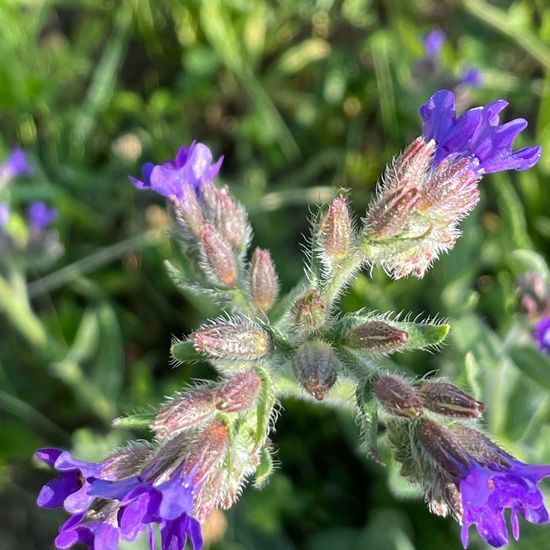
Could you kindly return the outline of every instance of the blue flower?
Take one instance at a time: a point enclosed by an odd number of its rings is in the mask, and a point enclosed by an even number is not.
[[[502,463],[482,465],[474,461],[464,477],[460,480],[460,489],[463,511],[461,538],[464,548],[468,546],[470,525],[475,524],[481,537],[492,546],[501,547],[508,543],[508,531],[504,514],[506,507],[511,509],[510,519],[514,538],[519,539],[518,513],[522,515],[529,523],[540,524],[549,522],[549,515],[544,505],[542,493],[537,485],[543,478],[550,476],[550,465],[527,465],[502,452]]]
[[[28,219],[31,226],[33,228],[40,231],[55,221],[58,217],[58,211],[54,208],[49,208],[43,201],[32,202],[27,211]]]
[[[130,181],[139,189],[150,189],[165,197],[183,200],[185,187],[192,187],[197,193],[204,182],[212,182],[218,173],[223,160],[223,155],[212,165],[212,153],[206,145],[194,141],[189,147],[182,147],[177,154],[175,160],[170,160],[158,165],[148,162],[142,167],[142,180],[129,176]]]
[[[27,158],[26,153],[17,146],[10,151],[10,154],[4,162],[0,164],[0,185],[8,183],[10,180],[19,175],[28,175],[32,173],[32,170]]]
[[[440,29],[435,29],[426,34],[423,41],[427,56],[435,60],[439,57],[441,49],[446,41],[446,36],[444,32]]]
[[[540,350],[550,355],[550,317],[544,317],[536,324],[533,332],[533,336]]]
[[[10,214],[10,212],[9,205],[6,203],[0,202],[0,227],[4,226],[7,222],[9,218]]]
[[[57,548],[64,549],[78,543],[83,544],[94,550],[117,550],[120,540],[133,541],[147,529],[150,534],[150,548],[154,550],[155,545],[152,527],[155,523],[159,525],[161,536],[161,550],[182,550],[189,536],[195,550],[202,548],[200,524],[193,516],[194,497],[199,487],[193,478],[194,471],[184,472],[184,464],[171,471],[161,473],[158,463],[153,460],[148,467],[140,468],[138,459],[138,472],[131,475],[117,467],[117,460],[129,462],[124,456],[112,457],[99,463],[91,463],[77,460],[68,453],[55,449],[42,449],[37,452],[37,457],[58,471],[60,476],[44,485],[36,501],[40,507],[51,508],[62,506],[72,515],[61,527],[55,542]],[[128,454],[130,458],[135,450],[131,448]]]
[[[460,79],[460,83],[464,85],[474,87],[478,87],[482,85],[483,79],[483,73],[479,68],[469,66],[464,68],[461,74]]]
[[[499,119],[499,113],[509,104],[502,99],[496,100],[484,106],[473,108],[463,113],[457,118],[455,110],[455,96],[450,90],[439,90],[419,109],[423,122],[423,134],[429,140],[435,140],[437,147],[434,163],[439,164],[442,160],[451,155],[474,157],[478,160],[480,174],[503,171],[512,169],[520,171],[533,167],[540,159],[542,146],[526,147],[512,152],[513,143],[518,134],[522,132],[528,124],[525,119],[516,119],[501,125]]]

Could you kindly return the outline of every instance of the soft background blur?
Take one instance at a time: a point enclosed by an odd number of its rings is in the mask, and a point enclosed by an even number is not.
[[[526,461],[550,463],[550,360],[537,352],[530,339],[531,324],[519,314],[515,278],[528,268],[544,272],[550,239],[550,13],[545,0],[517,1],[289,0],[77,0],[69,1],[0,1],[0,160],[16,142],[29,152],[36,173],[11,183],[12,205],[40,198],[61,211],[55,227],[66,251],[53,264],[28,269],[27,278],[33,309],[63,354],[53,362],[46,350],[0,313],[0,548],[6,550],[48,549],[65,514],[34,507],[37,490],[52,474],[31,459],[36,447],[56,445],[72,449],[80,458],[99,459],[113,447],[141,434],[109,427],[113,417],[153,405],[194,377],[213,376],[207,366],[170,368],[169,349],[172,335],[182,336],[212,312],[208,305],[178,292],[167,276],[162,262],[171,253],[162,201],[155,194],[136,191],[126,179],[146,161],[170,159],[179,147],[197,138],[225,157],[220,177],[250,209],[256,244],[272,249],[285,290],[301,277],[303,233],[307,233],[308,205],[327,198],[336,188],[349,187],[355,211],[361,216],[383,166],[420,132],[418,108],[439,87],[455,87],[461,109],[502,97],[511,101],[504,120],[523,115],[530,123],[521,144],[544,144],[543,160],[533,171],[488,177],[483,181],[482,204],[463,225],[464,238],[423,280],[390,281],[380,270],[359,276],[343,303],[346,309],[402,310],[449,317],[454,328],[441,354],[418,352],[395,356],[397,363],[418,376],[438,368],[488,401],[487,428],[501,444]],[[460,548],[457,524],[430,515],[416,491],[400,482],[398,476],[364,459],[357,449],[357,430],[351,417],[318,407],[287,400],[273,439],[282,465],[262,492],[249,488],[236,507],[210,524],[211,537],[227,531],[215,549],[398,550]],[[550,528],[523,526],[522,540],[512,548],[548,550]],[[438,27],[449,37],[435,63],[427,58],[422,37]],[[481,86],[459,82],[465,70],[473,67],[481,70]],[[472,530],[472,549],[485,548]],[[123,548],[145,549],[144,541]]]

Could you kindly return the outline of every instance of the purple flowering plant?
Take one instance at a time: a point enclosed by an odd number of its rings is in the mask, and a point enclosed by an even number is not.
[[[174,161],[144,165],[141,178],[129,177],[138,190],[151,190],[167,199],[178,243],[189,263],[169,262],[168,271],[177,284],[220,305],[225,314],[200,325],[193,333],[173,343],[171,350],[175,363],[207,361],[218,371],[219,380],[197,383],[173,395],[152,414],[118,419],[119,426],[145,424],[152,436],[150,442],[134,441],[98,462],[84,462],[58,449],[40,449],[36,456],[59,474],[42,488],[37,505],[48,508],[63,507],[70,517],[60,528],[55,547],[68,548],[79,542],[93,549],[117,549],[120,542],[147,536],[151,549],[182,550],[188,540],[196,550],[202,546],[201,525],[217,509],[227,509],[236,502],[247,482],[261,488],[273,469],[271,436],[278,414],[278,398],[290,395],[351,410],[358,420],[364,451],[374,460],[399,464],[401,475],[420,486],[429,509],[437,515],[453,517],[462,527],[462,543],[467,548],[472,524],[487,543],[498,548],[508,542],[507,514],[509,509],[512,536],[519,537],[518,515],[534,525],[549,522],[539,483],[550,474],[550,466],[525,464],[499,447],[480,428],[486,405],[452,382],[436,377],[416,381],[384,367],[383,356],[409,350],[438,348],[451,327],[445,322],[364,311],[341,313],[339,300],[362,266],[379,266],[395,279],[423,276],[443,252],[450,252],[460,235],[460,223],[478,205],[481,181],[487,173],[530,169],[540,160],[541,148],[530,146],[514,150],[514,141],[527,124],[522,118],[501,124],[499,114],[507,104],[501,99],[456,115],[454,93],[441,89],[421,107],[422,133],[388,167],[360,224],[353,218],[347,197],[340,193],[314,216],[304,279],[286,296],[280,297],[277,271],[269,250],[249,250],[252,232],[246,212],[226,187],[215,184],[223,158],[215,159],[207,146],[197,142],[180,149]],[[379,446],[379,423],[385,427],[385,449]]]

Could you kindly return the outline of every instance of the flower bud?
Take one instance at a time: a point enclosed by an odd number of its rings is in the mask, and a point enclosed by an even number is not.
[[[190,446],[186,456],[182,472],[182,477],[193,472],[193,482],[198,483],[214,473],[223,460],[229,440],[229,435],[227,427],[221,422],[215,421],[206,427],[194,442]]]
[[[203,210],[200,202],[194,189],[190,186],[184,186],[182,190],[182,200],[176,199],[173,202],[177,220],[183,228],[191,233],[195,239],[200,239],[201,234],[205,221]]]
[[[214,403],[214,399],[215,389],[207,387],[205,388],[198,388],[176,396],[162,407],[151,424],[150,427],[159,439],[168,439],[183,431],[198,427],[202,424],[211,419],[215,412]]]
[[[331,346],[327,343],[321,340],[313,340],[305,343],[297,350],[294,359],[294,369],[297,377],[302,385],[312,396],[321,401],[336,382],[339,362]]]
[[[228,189],[225,187],[221,189],[216,189],[215,196],[215,224],[216,228],[222,237],[235,249],[239,249],[244,244],[247,225],[246,218],[243,209],[233,199],[229,193]]]
[[[409,333],[382,321],[368,321],[350,331],[345,338],[345,345],[352,348],[382,353],[395,351],[405,345],[409,338]]]
[[[236,286],[238,279],[237,268],[234,254],[229,244],[217,233],[211,225],[205,225],[200,235],[200,248],[204,271],[215,283],[231,288]]]
[[[121,449],[120,449],[102,461],[103,467],[101,471],[102,478],[115,481],[125,479],[139,473],[144,465],[155,453],[154,449],[148,443],[136,442]]]
[[[518,278],[517,282],[521,308],[522,312],[529,317],[534,318],[550,315],[550,295],[543,276],[536,272],[526,272],[523,276]]]
[[[196,349],[216,358],[234,360],[254,360],[262,357],[270,351],[271,343],[269,336],[261,327],[247,323],[227,322],[211,325],[205,325],[190,335]]]
[[[253,370],[248,370],[236,374],[224,383],[215,395],[215,407],[219,410],[225,412],[241,412],[246,410],[253,406],[257,398],[262,385],[262,381],[259,375]]]
[[[423,411],[422,403],[419,400],[412,386],[402,379],[398,377],[389,375],[382,375],[373,384],[372,390],[378,400],[386,411],[393,415],[409,418],[420,416]]]
[[[491,465],[499,465],[505,468],[511,467],[514,458],[499,447],[484,434],[477,429],[461,424],[454,424],[450,429],[470,455],[478,462],[483,465],[491,467]]]
[[[327,305],[325,300],[321,294],[317,289],[310,289],[296,302],[293,309],[294,319],[299,330],[304,333],[308,334],[322,327],[326,321],[327,313]]]
[[[456,435],[446,428],[427,418],[423,417],[419,421],[417,429],[417,435],[423,448],[433,461],[453,480],[460,478],[465,469],[470,465],[471,461],[470,456]]]
[[[338,197],[333,200],[328,212],[321,220],[319,230],[319,240],[323,252],[330,260],[337,261],[343,260],[349,253],[351,246],[353,233],[352,228],[352,221],[349,212],[346,199],[343,197]]]
[[[278,279],[272,259],[269,251],[256,248],[252,257],[250,265],[250,292],[253,303],[257,310],[264,312],[268,312],[275,302],[278,292]]]
[[[442,415],[451,417],[480,419],[485,408],[484,404],[468,394],[455,385],[447,382],[438,381],[424,383],[416,392],[427,409]]]

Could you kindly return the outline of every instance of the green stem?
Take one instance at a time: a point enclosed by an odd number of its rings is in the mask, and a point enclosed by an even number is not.
[[[332,304],[335,299],[340,295],[356,272],[360,269],[366,258],[361,252],[357,251],[352,253],[340,264],[326,284],[323,293],[329,304]]]

